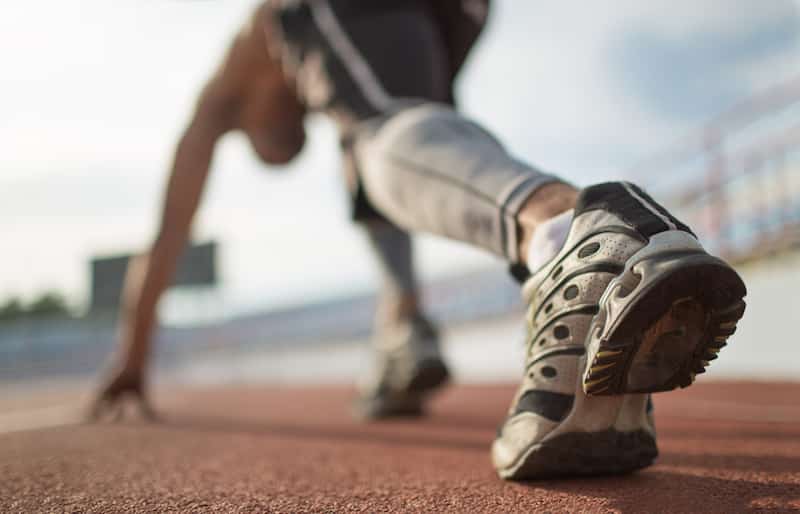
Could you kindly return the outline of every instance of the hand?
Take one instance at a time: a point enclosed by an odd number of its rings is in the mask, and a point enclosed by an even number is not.
[[[146,393],[142,371],[132,371],[124,369],[114,369],[106,378],[90,409],[88,416],[90,421],[100,421],[107,419],[114,421],[120,421],[124,414],[124,404],[126,399],[131,399],[137,406],[142,417],[148,420],[155,420],[157,416],[151,406]]]

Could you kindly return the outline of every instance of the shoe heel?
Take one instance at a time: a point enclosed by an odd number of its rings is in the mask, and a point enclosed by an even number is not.
[[[738,274],[726,263],[705,253],[696,243],[691,247],[674,244],[680,237],[655,242],[655,247],[649,245],[630,260],[631,264],[609,286],[600,302],[600,309],[590,331],[586,367],[583,378],[583,388],[587,395],[604,395],[659,392],[689,386],[697,375],[703,372],[735,331],[737,323],[744,313],[746,288]]]

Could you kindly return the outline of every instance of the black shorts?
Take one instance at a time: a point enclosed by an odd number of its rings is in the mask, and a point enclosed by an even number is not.
[[[294,81],[298,95],[309,109],[332,115],[340,130],[346,180],[351,194],[354,218],[358,220],[381,217],[368,202],[360,183],[357,163],[353,156],[350,141],[351,130],[362,121],[384,114],[400,103],[426,101],[453,104],[453,83],[458,71],[485,23],[485,13],[475,12],[476,0],[284,0],[271,11],[273,26],[270,50]],[[486,0],[477,0],[478,5],[486,5]]]

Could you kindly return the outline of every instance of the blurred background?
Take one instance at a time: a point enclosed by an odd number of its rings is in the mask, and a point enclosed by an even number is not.
[[[457,96],[464,111],[497,134],[516,155],[580,185],[618,177],[638,182],[692,225],[710,250],[735,262],[748,284],[748,312],[729,348],[704,378],[798,379],[800,371],[793,318],[800,310],[800,4],[791,0],[616,1],[612,4],[496,0],[489,26],[460,79]],[[164,181],[175,143],[199,91],[256,1],[98,0],[3,2],[0,14],[0,206],[0,391],[0,430],[15,427],[15,413],[36,407],[45,416],[90,390],[115,341],[116,302],[127,255],[145,250],[155,231]],[[350,222],[334,126],[320,115],[307,120],[309,140],[301,156],[288,167],[265,168],[241,134],[228,135],[218,149],[209,186],[193,232],[196,245],[186,256],[176,284],[162,302],[155,377],[159,384],[303,383],[311,381],[352,382],[366,363],[378,274],[362,232]],[[501,261],[456,243],[421,235],[415,240],[427,308],[446,328],[446,352],[460,381],[514,381],[522,366],[522,303]]]

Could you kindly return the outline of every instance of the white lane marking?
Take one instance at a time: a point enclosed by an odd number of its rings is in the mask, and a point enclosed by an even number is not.
[[[74,405],[63,405],[59,406],[55,406],[32,409],[28,409],[20,411],[0,414],[0,433],[6,433],[68,425],[78,424],[82,422],[82,414],[80,408]]]

